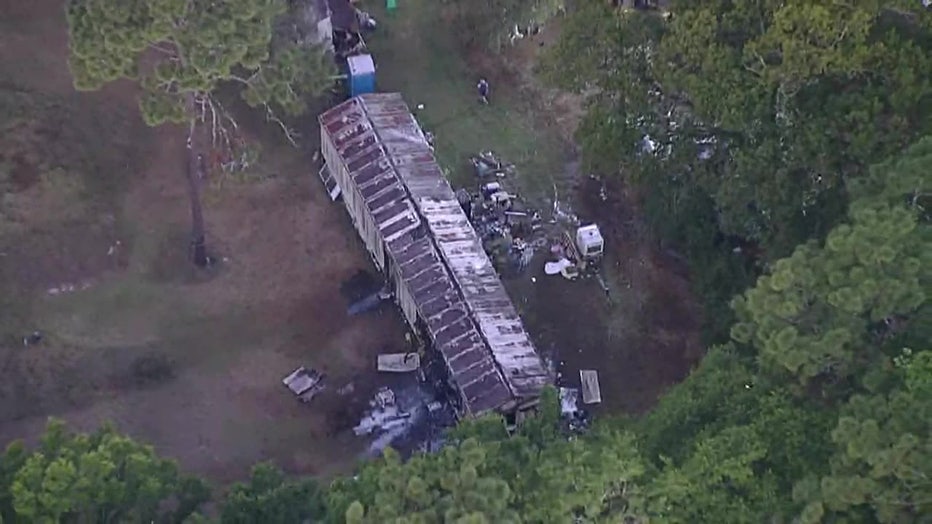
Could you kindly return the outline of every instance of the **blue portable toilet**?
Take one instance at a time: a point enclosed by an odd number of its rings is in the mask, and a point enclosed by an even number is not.
[[[375,66],[371,55],[367,54],[361,54],[348,57],[349,80],[350,96],[353,97],[362,94],[375,92]]]

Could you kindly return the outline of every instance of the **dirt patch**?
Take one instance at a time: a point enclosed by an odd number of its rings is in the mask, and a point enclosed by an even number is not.
[[[291,472],[325,474],[352,466],[365,444],[349,431],[376,387],[386,381],[373,369],[378,352],[402,348],[404,325],[392,307],[349,318],[340,284],[371,265],[342,207],[328,200],[309,160],[318,140],[311,115],[301,127],[306,151],[281,146],[282,139],[259,119],[244,118],[240,124],[262,140],[264,176],[205,190],[208,247],[219,263],[209,276],[189,268],[186,257],[189,210],[183,173],[184,131],[174,127],[144,128],[137,112],[134,87],[119,83],[100,93],[74,94],[67,69],[64,11],[57,0],[30,2],[5,2],[0,47],[0,84],[37,102],[33,107],[58,107],[70,126],[57,135],[37,132],[29,140],[0,142],[0,153],[12,158],[11,151],[21,152],[15,177],[15,194],[26,210],[43,201],[43,212],[17,214],[17,231],[0,232],[0,327],[12,326],[0,343],[0,446],[15,438],[36,439],[49,415],[60,416],[79,429],[90,429],[107,420],[193,470],[221,482],[243,479],[254,462],[272,459]],[[49,198],[56,186],[42,183],[45,172],[56,167],[36,163],[49,157],[84,159],[67,172],[82,183],[73,195],[80,208],[71,216]],[[308,406],[297,402],[280,381],[299,364],[320,369],[327,375],[327,389]],[[51,128],[45,110],[29,109],[17,112],[17,121],[33,130]],[[42,343],[24,348],[15,333],[42,330]],[[101,145],[105,126],[123,134]],[[21,60],[31,52],[35,61]]]
[[[574,145],[575,131],[585,113],[584,97],[543,86],[535,71],[542,54],[559,39],[562,19],[558,16],[544,26],[541,32],[517,41],[497,55],[481,52],[470,53],[470,63],[508,94],[529,102],[540,126],[559,136],[574,152],[566,159],[558,198],[577,212],[584,221],[598,223],[606,241],[605,276],[613,297],[609,302],[596,281],[568,282],[559,276],[544,276],[542,266],[546,256],[539,256],[530,272],[507,283],[538,347],[556,361],[561,383],[575,388],[579,383],[578,369],[599,370],[603,399],[600,410],[639,413],[648,410],[668,387],[682,380],[703,353],[700,339],[701,311],[690,289],[688,268],[660,250],[638,213],[636,197],[620,184],[605,183],[580,171]]]

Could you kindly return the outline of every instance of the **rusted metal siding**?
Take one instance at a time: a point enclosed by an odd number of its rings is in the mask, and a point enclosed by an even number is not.
[[[452,379],[462,395],[464,411],[475,414],[494,409],[505,410],[534,399],[550,378],[482,245],[435,160],[423,134],[400,94],[364,94],[339,105],[321,115],[324,157],[330,166],[340,165],[347,184],[340,182],[345,193],[352,183],[360,201],[345,201],[357,223],[366,215],[379,230],[388,256],[397,272],[396,297],[410,324],[412,306],[423,321],[434,345],[442,354]],[[365,227],[359,231],[366,238]]]

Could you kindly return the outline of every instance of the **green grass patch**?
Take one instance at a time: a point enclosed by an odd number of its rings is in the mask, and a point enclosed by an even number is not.
[[[552,185],[564,174],[567,157],[565,145],[553,131],[542,126],[543,116],[536,114],[534,104],[512,86],[492,85],[492,103],[488,106],[479,103],[475,86],[481,76],[492,76],[489,71],[472,70],[466,61],[449,24],[444,23],[441,3],[429,0],[406,0],[393,13],[386,13],[383,6],[372,11],[380,22],[378,31],[367,39],[377,68],[376,81],[378,91],[401,93],[425,130],[434,133],[437,158],[454,186],[466,186],[474,181],[468,158],[480,151],[493,150],[503,161],[514,163],[518,169],[517,189],[529,200],[540,201],[552,194]]]

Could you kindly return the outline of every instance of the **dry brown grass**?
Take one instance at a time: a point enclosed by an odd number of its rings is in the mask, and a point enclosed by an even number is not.
[[[221,263],[207,275],[193,270],[186,259],[187,203],[182,172],[183,135],[175,128],[146,129],[136,111],[133,87],[121,82],[100,93],[73,93],[66,65],[64,13],[59,0],[3,1],[4,22],[0,36],[0,92],[28,98],[32,105],[18,112],[17,124],[36,132],[0,134],[0,153],[20,152],[34,171],[26,185],[16,188],[7,210],[14,228],[0,233],[0,427],[0,446],[14,438],[35,439],[49,415],[62,417],[83,430],[108,420],[191,469],[223,482],[242,478],[254,462],[271,458],[291,472],[328,473],[351,465],[362,444],[346,430],[344,402],[360,403],[380,384],[373,370],[375,355],[384,347],[402,343],[402,323],[393,310],[348,320],[338,285],[369,262],[341,207],[330,202],[314,178],[308,152],[278,147],[276,135],[257,129],[269,154],[263,168],[276,177],[228,186],[206,198],[209,245]],[[332,388],[310,406],[301,405],[281,386],[280,378],[302,363],[326,371]],[[35,328],[46,333],[41,345],[24,349],[17,338]],[[355,399],[337,398],[335,390],[350,380],[356,381]],[[77,287],[70,293],[48,294],[63,284]],[[55,122],[62,124],[57,137],[47,133]],[[313,149],[315,136],[304,137]]]

